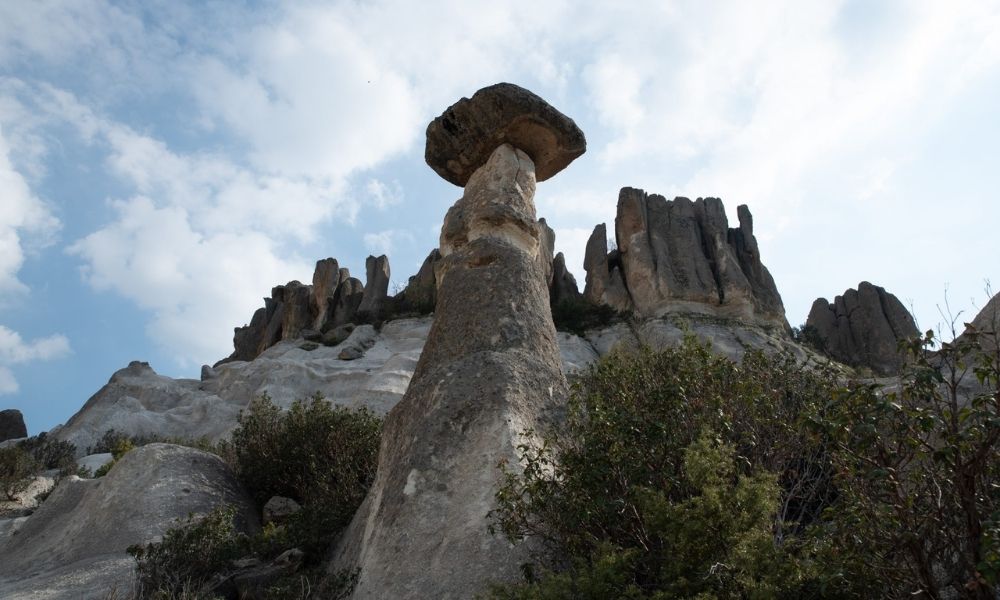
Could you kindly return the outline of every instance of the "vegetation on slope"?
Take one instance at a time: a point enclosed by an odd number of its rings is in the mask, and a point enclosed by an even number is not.
[[[928,355],[929,336],[910,345],[914,360],[894,392],[859,383],[841,384],[830,370],[801,368],[790,359],[749,352],[739,364],[716,356],[690,338],[681,348],[606,356],[576,385],[565,428],[544,433],[542,445],[521,447],[522,470],[504,469],[491,526],[514,541],[532,536],[542,546],[533,563],[524,566],[524,583],[492,588],[491,597],[508,599],[603,598],[995,598],[1000,567],[1000,397],[997,386],[1000,361],[995,336],[974,334]],[[960,387],[969,383],[967,376],[975,376],[978,389],[965,402]]]

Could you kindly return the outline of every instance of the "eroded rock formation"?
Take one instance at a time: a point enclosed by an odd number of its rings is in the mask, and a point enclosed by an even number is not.
[[[372,321],[378,320],[387,297],[390,270],[387,256],[369,257],[366,262],[367,283],[363,284],[357,279],[351,277],[348,269],[340,267],[336,259],[328,258],[318,261],[315,268],[311,286],[294,281],[272,288],[271,296],[264,299],[265,305],[254,313],[248,325],[234,328],[234,353],[219,363],[252,360],[268,348],[283,340],[295,340],[306,330],[313,330],[322,334],[333,328],[358,319]]]
[[[428,128],[428,162],[441,174],[453,161],[473,170],[461,199],[449,210],[442,228],[435,321],[406,395],[387,417],[375,483],[341,541],[333,568],[361,568],[354,598],[469,598],[482,591],[485,581],[515,579],[526,551],[486,532],[486,516],[493,506],[498,461],[518,465],[516,448],[526,430],[539,426],[547,409],[559,404],[567,393],[556,334],[551,318],[545,269],[539,259],[543,234],[534,210],[535,166],[530,153],[503,142],[503,135],[486,140],[463,138],[482,123],[476,102],[488,102],[481,110],[505,114],[504,98],[481,93],[450,108]],[[485,164],[470,163],[465,145],[493,144]],[[546,139],[581,137],[583,133],[542,131]],[[545,161],[552,153],[534,143],[523,142]],[[575,128],[571,121],[563,117],[554,121]],[[518,88],[511,101],[518,102],[524,92]]]
[[[805,325],[811,328],[817,337],[821,350],[837,361],[853,366],[866,366],[879,374],[888,375],[895,374],[903,364],[904,356],[898,351],[898,341],[919,335],[912,316],[898,299],[881,287],[862,281],[856,289],[848,289],[842,296],[836,296],[832,303],[821,297],[813,303]]]
[[[738,208],[739,228],[729,228],[723,203],[717,198],[691,200],[681,197],[671,200],[626,186],[620,191],[615,227],[617,248],[608,253],[606,228],[603,224],[596,227],[587,245],[585,264],[587,274],[586,297],[596,303],[607,304],[619,310],[631,310],[643,317],[659,317],[669,313],[686,312],[731,318],[752,323],[788,328],[781,299],[771,275],[761,262],[750,213],[745,205]]]
[[[22,413],[16,409],[9,409],[0,411],[0,442],[12,439],[22,438],[27,436],[27,431]]]

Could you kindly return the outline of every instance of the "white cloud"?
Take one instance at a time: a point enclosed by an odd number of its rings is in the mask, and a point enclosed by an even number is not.
[[[0,197],[4,206],[0,212],[0,299],[12,293],[24,293],[28,289],[17,279],[17,274],[23,264],[25,256],[25,235],[44,245],[59,228],[59,223],[45,204],[32,193],[27,181],[13,166],[10,159],[10,150],[5,139],[3,126],[0,122]]]
[[[247,320],[274,284],[296,276],[301,279],[311,273],[310,265],[304,261],[283,258],[271,239],[262,232],[204,231],[195,224],[187,210],[180,206],[157,207],[150,198],[139,196],[126,201],[114,202],[115,221],[73,244],[69,251],[85,260],[84,277],[98,290],[113,290],[153,313],[148,328],[150,338],[170,352],[178,363],[186,366],[213,362],[231,352],[232,327],[242,320]]]
[[[365,190],[367,194],[367,198],[379,211],[400,204],[404,198],[403,190],[398,181],[393,181],[385,183],[377,179],[370,179],[365,186]]]
[[[0,394],[12,394],[18,391],[19,387],[11,367],[15,365],[25,364],[30,362],[51,360],[61,358],[67,355],[71,352],[68,339],[62,335],[54,335],[26,342],[22,338],[18,333],[0,324]]]
[[[393,250],[398,240],[412,240],[412,234],[404,230],[384,230],[384,231],[368,233],[364,234],[363,240],[366,250],[373,255],[379,255],[383,254],[391,256]]]

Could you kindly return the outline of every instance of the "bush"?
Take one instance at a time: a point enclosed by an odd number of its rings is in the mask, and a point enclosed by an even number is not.
[[[646,348],[633,355],[614,353],[598,362],[575,386],[565,429],[543,433],[541,446],[521,446],[522,474],[504,468],[490,527],[515,541],[531,535],[545,547],[528,569],[525,585],[493,589],[494,598],[795,597],[821,579],[802,531],[817,518],[835,495],[825,443],[796,425],[824,401],[836,384],[828,372],[803,369],[786,357],[772,358],[751,351],[740,364],[718,357],[689,337],[680,348],[654,352]]]
[[[12,445],[0,449],[0,491],[8,501],[17,501],[20,494],[25,491],[32,482],[39,466],[32,456],[18,445]]]
[[[169,532],[161,543],[129,549],[138,562],[145,597],[186,593],[193,598],[205,593],[210,579],[233,571],[232,559],[250,556],[268,560],[293,547],[305,552],[306,569],[275,581],[263,594],[268,598],[341,598],[351,590],[357,574],[341,573],[327,575],[321,560],[336,535],[344,528],[363,499],[374,476],[382,421],[367,410],[354,411],[335,407],[318,396],[306,402],[296,401],[286,413],[265,397],[254,400],[242,415],[230,441],[214,448],[231,465],[260,508],[274,495],[295,498],[303,507],[282,526],[269,525],[252,537],[238,533],[233,524],[234,510],[220,509],[201,520],[191,521]]]
[[[128,552],[136,559],[138,579],[142,590],[140,596],[148,598],[170,597],[184,593],[197,597],[215,574],[227,570],[230,561],[241,557],[249,546],[247,537],[236,532],[234,524],[235,508],[221,507],[201,517],[189,516],[186,522],[166,532],[161,542],[128,547]]]
[[[284,413],[265,396],[253,401],[246,412],[241,414],[238,427],[232,433],[231,452],[235,470],[260,507],[272,496],[284,496],[294,499],[306,508],[315,507],[321,511],[302,511],[314,514],[325,533],[345,526],[364,497],[374,477],[381,431],[381,419],[366,409],[354,411],[332,405],[318,395],[307,402],[297,401]]]
[[[55,439],[44,432],[17,443],[23,450],[29,453],[42,469],[58,469],[64,474],[75,473],[76,469],[76,447],[71,443]]]
[[[551,306],[553,321],[557,330],[570,332],[581,336],[588,330],[606,326],[616,321],[627,317],[609,306],[601,304],[596,304],[581,296],[564,298]]]
[[[935,342],[932,331],[907,345],[913,359],[897,389],[883,390],[871,385],[855,385],[841,391],[815,425],[837,443],[834,459],[841,496],[828,511],[823,533],[841,550],[835,557],[854,580],[878,582],[877,595],[892,597],[964,598],[995,599],[1000,581],[1000,443],[1000,343],[995,332],[969,331],[964,336],[942,346],[935,354],[925,351]]]

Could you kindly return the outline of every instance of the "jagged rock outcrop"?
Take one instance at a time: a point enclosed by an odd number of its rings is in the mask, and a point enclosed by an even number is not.
[[[27,437],[27,429],[21,412],[16,409],[7,409],[0,411],[0,442],[13,439]]]
[[[723,204],[717,197],[692,200],[681,197],[671,200],[626,186],[620,191],[615,227],[617,249],[608,252],[605,227],[599,224],[588,242],[585,261],[587,276],[586,297],[595,302],[609,305],[619,310],[631,310],[646,318],[661,317],[669,313],[689,313],[715,316],[788,329],[782,302],[771,275],[761,262],[750,213],[745,205],[738,208],[739,228],[729,228]]]
[[[265,306],[254,313],[248,325],[234,328],[234,353],[217,364],[233,361],[249,361],[280,341],[298,339],[304,330],[313,330],[322,334],[335,327],[360,319],[373,321],[379,318],[381,309],[386,302],[390,271],[387,256],[369,257],[366,262],[367,283],[363,285],[359,280],[351,277],[348,269],[340,267],[334,258],[326,258],[316,263],[311,286],[294,281],[272,288],[270,297],[264,299]]]
[[[433,312],[437,295],[437,282],[435,272],[435,268],[441,257],[440,253],[436,247],[429,254],[422,264],[417,274],[409,278],[407,286],[399,296],[400,302],[410,309],[422,314],[428,314]]]
[[[122,597],[129,597],[133,583],[134,560],[126,552],[127,546],[155,541],[169,528],[191,515],[204,514],[219,506],[228,505],[237,508],[237,528],[250,532],[259,528],[254,507],[230,470],[219,457],[190,448],[165,444],[150,444],[127,453],[105,477],[98,479],[80,479],[74,476],[63,479],[44,503],[30,517],[18,523],[16,534],[0,536],[0,595],[7,599],[44,598],[48,600],[106,599],[114,589]]]
[[[856,289],[849,289],[831,303],[824,298],[817,299],[812,306],[806,322],[806,327],[811,328],[818,339],[820,349],[834,359],[847,365],[869,367],[878,374],[889,375],[896,374],[904,362],[904,356],[898,349],[898,341],[914,337],[919,334],[912,316],[895,296],[878,286],[863,280]]]
[[[395,320],[384,325],[370,346],[364,334],[370,327],[352,339],[347,333],[336,345],[304,350],[300,340],[282,341],[269,348],[252,361],[231,361],[218,365],[206,380],[174,379],[157,374],[147,363],[135,362],[118,372],[64,425],[52,432],[56,437],[74,443],[81,457],[110,428],[133,436],[221,439],[233,429],[240,410],[244,410],[252,399],[267,394],[279,406],[288,407],[295,400],[309,398],[318,392],[336,405],[354,408],[364,407],[383,415],[400,400],[407,387],[430,328],[430,318]],[[350,347],[357,355],[354,360],[340,360],[339,355]]]
[[[497,146],[505,142],[527,153],[535,165],[536,181],[545,181],[585,152],[586,142],[584,135],[572,120],[553,108],[540,97],[525,89],[511,83],[500,83],[479,90],[471,98],[462,98],[429,125],[426,134],[425,161],[439,176],[456,185],[464,186],[475,171],[488,160]]]
[[[362,298],[357,310],[358,316],[365,321],[374,321],[378,319],[383,305],[388,297],[388,288],[390,280],[390,271],[388,259],[384,254],[376,258],[369,255],[366,261],[366,283],[363,290]]]
[[[550,304],[555,305],[564,301],[570,301],[581,297],[575,277],[568,271],[563,253],[559,252],[555,256],[552,262],[552,275],[549,287],[550,299]]]
[[[584,266],[586,274],[584,297],[597,304],[605,304],[619,311],[627,311],[632,309],[633,305],[624,282],[620,254],[617,249],[609,253],[608,249],[606,225],[602,223],[596,226],[587,243],[585,251],[585,262]]]
[[[524,545],[513,546],[500,537],[490,536],[484,526],[486,515],[495,505],[496,464],[503,459],[517,466],[517,445],[523,442],[522,433],[541,424],[547,411],[560,403],[567,392],[556,334],[551,318],[545,273],[539,260],[541,233],[534,208],[535,171],[530,155],[510,145],[495,142],[489,160],[469,177],[463,197],[448,211],[441,235],[436,317],[407,394],[386,418],[376,480],[340,543],[332,569],[361,568],[353,598],[468,598],[483,590],[486,580],[513,580],[526,557]],[[479,122],[474,115],[470,125],[457,121],[454,106],[428,128],[428,158],[440,173],[450,161],[464,157],[459,142],[454,157],[432,150],[431,132],[450,129],[461,135]]]

